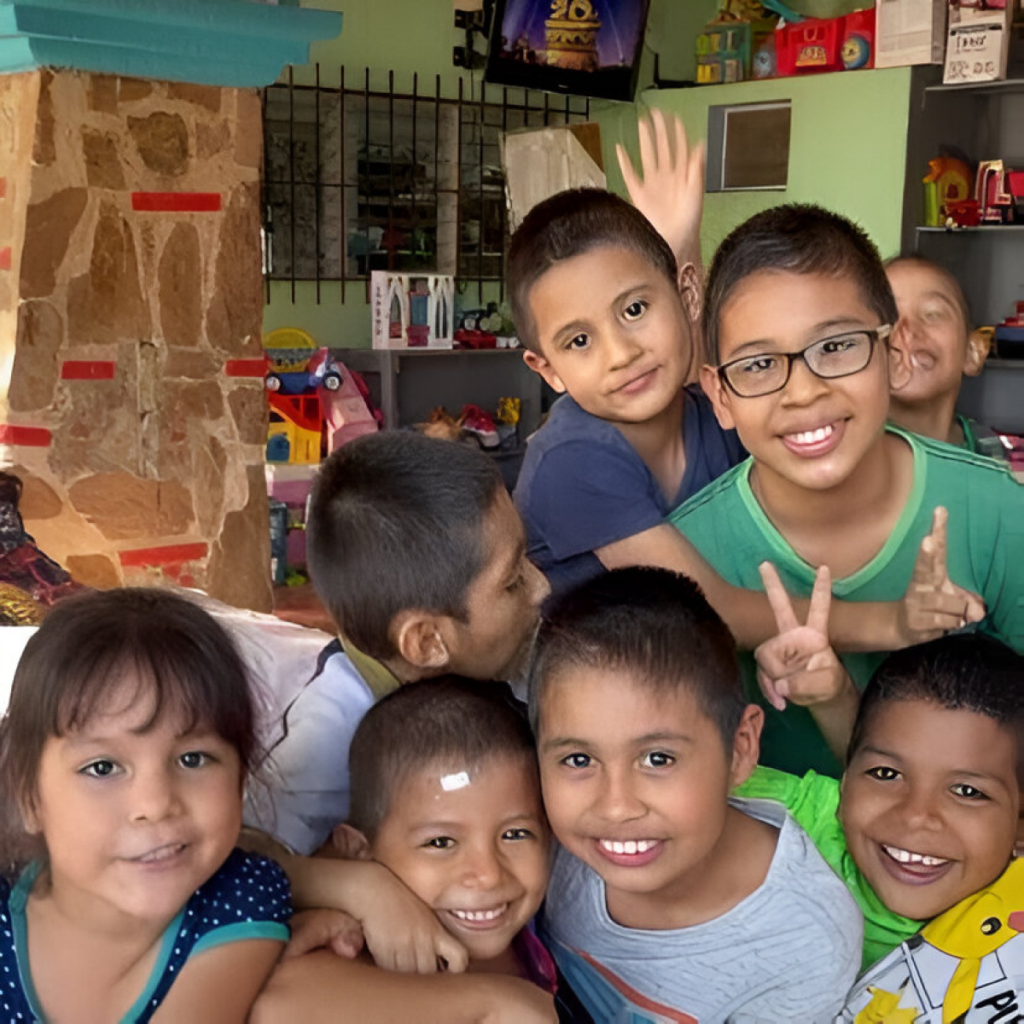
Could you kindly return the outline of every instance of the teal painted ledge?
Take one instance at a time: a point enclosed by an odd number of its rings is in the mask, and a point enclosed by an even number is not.
[[[310,42],[336,37],[342,29],[341,13],[264,4],[247,0],[0,0],[0,73],[13,73],[48,66],[233,87],[260,87],[276,81],[285,65],[308,63]]]

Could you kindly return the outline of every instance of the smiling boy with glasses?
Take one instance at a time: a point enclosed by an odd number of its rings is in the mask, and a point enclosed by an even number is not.
[[[890,384],[898,385],[907,373],[899,352],[887,343],[898,313],[878,252],[864,233],[846,219],[814,206],[786,205],[760,213],[730,233],[713,260],[706,291],[702,382],[723,428],[734,428],[753,459],[735,468],[677,510],[670,518],[726,581],[736,586],[760,588],[759,563],[772,561],[790,593],[809,595],[818,565],[831,568],[833,595],[846,601],[891,601],[907,590],[921,539],[929,533],[937,506],[948,509],[948,569],[959,584],[980,594],[989,612],[981,626],[1019,650],[1024,649],[1024,499],[1011,474],[996,464],[887,425]],[[810,768],[837,775],[839,767],[806,708],[790,706],[781,712],[767,706],[762,751],[763,763],[801,773]],[[868,653],[842,656],[855,684],[862,687],[882,656]],[[760,700],[748,661],[748,696]]]

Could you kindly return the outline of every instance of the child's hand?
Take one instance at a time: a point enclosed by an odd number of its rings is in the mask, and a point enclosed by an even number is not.
[[[949,578],[947,566],[947,510],[941,506],[934,509],[931,531],[922,541],[908,588],[899,606],[898,629],[901,646],[907,646],[936,638],[970,623],[982,620],[986,612],[984,603],[978,595],[954,584]]]
[[[429,974],[441,970],[457,973],[466,970],[468,955],[464,947],[441,925],[433,911],[382,865],[365,865],[377,869],[373,874],[373,885],[364,886],[358,907],[349,908],[361,924],[366,946],[378,967],[408,973]]]
[[[649,120],[643,118],[639,124],[639,133],[642,179],[638,176],[624,147],[617,143],[616,153],[627,190],[634,206],[643,213],[668,243],[681,266],[687,263],[700,264],[700,228],[704,198],[704,143],[699,143],[690,149],[682,121],[677,117],[672,117],[671,130],[674,142],[670,138],[670,124],[662,111],[653,109]]]
[[[361,951],[364,943],[362,929],[357,921],[343,911],[327,908],[296,912],[290,921],[291,937],[283,955],[284,959],[300,956],[320,948],[327,948],[339,956],[349,959],[356,957]]]
[[[800,706],[825,704],[846,697],[853,688],[853,683],[831,646],[828,637],[828,624],[831,596],[831,583],[829,568],[823,565],[817,572],[805,625],[799,622],[789,597],[774,566],[764,561],[759,569],[779,630],[778,635],[760,645],[754,652],[758,667],[758,682],[765,697],[779,712],[785,709],[787,699]]]

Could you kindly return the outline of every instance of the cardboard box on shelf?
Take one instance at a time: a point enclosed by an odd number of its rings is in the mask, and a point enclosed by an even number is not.
[[[949,0],[950,5],[946,55],[943,79],[944,84],[963,84],[1001,80],[1006,77],[1014,0],[984,0],[983,6],[977,6],[978,0]]]
[[[946,46],[946,22],[947,0],[876,0],[875,68],[884,68],[921,64],[942,64]]]

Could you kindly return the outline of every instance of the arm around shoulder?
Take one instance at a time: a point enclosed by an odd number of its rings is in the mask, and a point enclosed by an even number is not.
[[[388,972],[364,960],[346,961],[332,954],[318,952],[281,963],[257,1002],[250,1018],[252,1024],[289,1024],[300,1019],[305,1024],[359,1024],[371,1020],[378,1024],[404,1024],[411,1019],[411,1007],[430,1006],[430,1018],[452,1024],[552,1024],[556,1019],[552,998],[529,982],[517,978],[482,974],[442,974],[426,976]]]
[[[762,593],[733,586],[722,578],[679,529],[667,522],[662,523],[600,548],[595,553],[606,569],[637,565],[656,566],[687,575],[697,581],[708,600],[729,627],[740,647],[752,649],[776,633],[775,620],[767,597]]]

